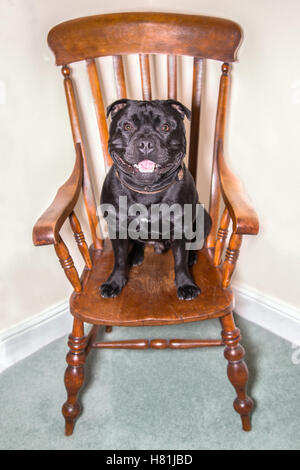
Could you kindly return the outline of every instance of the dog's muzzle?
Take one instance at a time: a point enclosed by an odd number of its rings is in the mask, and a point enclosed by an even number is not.
[[[181,163],[184,156],[184,152],[180,152],[175,156],[173,161],[163,166],[156,163],[152,160],[148,159],[144,159],[138,162],[139,163],[130,164],[124,161],[124,159],[115,151],[111,150],[110,154],[112,158],[120,169],[123,169],[125,172],[133,174],[144,173],[152,173],[165,174],[172,170],[176,170]]]

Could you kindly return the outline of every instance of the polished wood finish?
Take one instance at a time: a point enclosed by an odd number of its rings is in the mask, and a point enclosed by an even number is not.
[[[100,137],[102,148],[102,152],[106,168],[108,169],[112,164],[112,160],[109,154],[108,149],[108,128],[106,119],[106,115],[104,106],[102,94],[100,86],[98,74],[95,60],[93,59],[87,61],[87,67],[90,84],[91,89],[93,98],[97,121]]]
[[[98,333],[100,326],[101,325],[93,325],[86,339],[86,345],[85,352],[86,356],[87,356],[92,348],[93,345]]]
[[[223,266],[223,279],[222,284],[224,288],[227,288],[230,284],[233,273],[238,259],[240,247],[242,242],[242,236],[238,234],[234,233],[231,236],[229,244],[226,252],[224,265]]]
[[[172,324],[196,321],[219,317],[231,311],[233,307],[233,295],[231,289],[223,290],[222,285],[222,270],[212,266],[209,255],[205,249],[198,252],[198,263],[191,268],[193,276],[202,293],[191,302],[182,302],[177,299],[174,281],[174,263],[171,251],[163,254],[156,254],[151,246],[146,246],[144,263],[131,269],[128,283],[119,296],[111,299],[103,298],[99,295],[99,287],[107,278],[113,267],[114,257],[110,242],[106,241],[102,253],[96,250],[92,251],[93,271],[85,270],[82,277],[83,290],[80,295],[73,293],[70,300],[70,308],[73,315],[87,323],[115,326],[138,326]]]
[[[48,37],[48,43],[56,57],[56,65],[62,65],[82,60],[105,56],[121,55],[134,53],[149,54],[155,53],[164,54],[172,54],[193,56],[231,62],[236,59],[236,52],[241,40],[242,33],[239,25],[229,20],[204,16],[176,14],[172,13],[132,12],[126,13],[100,15],[80,18],[62,23],[50,30]]]
[[[98,223],[95,199],[90,177],[87,157],[84,149],[79,117],[73,84],[70,75],[70,68],[65,65],[62,69],[62,73],[64,77],[64,84],[67,103],[68,107],[72,133],[75,146],[79,143],[81,144],[81,149],[83,160],[83,193],[85,205],[94,246],[99,249],[101,249],[103,244],[102,240],[97,235],[97,229]]]
[[[79,196],[82,183],[82,155],[80,143],[77,143],[75,148],[76,150],[76,161],[71,176],[59,189],[52,203],[49,207],[37,221],[33,229],[33,241],[35,246],[54,244],[59,242],[59,232],[63,224],[73,210],[77,202]]]
[[[210,200],[210,213],[212,220],[212,228],[206,242],[207,248],[214,248],[216,241],[216,236],[218,228],[218,219],[221,199],[222,197],[230,213],[233,225],[233,232],[240,234],[250,234],[254,235],[258,233],[259,227],[258,217],[251,203],[245,193],[242,185],[240,181],[227,166],[223,153],[229,90],[230,76],[230,68],[228,64],[222,64],[222,73],[220,81],[219,96],[218,102],[215,133],[215,140],[213,160],[211,185]]]
[[[193,71],[193,82],[192,99],[191,122],[190,138],[189,157],[188,166],[190,171],[193,176],[195,181],[197,180],[197,171],[198,153],[200,118],[201,98],[202,78],[203,60],[198,58],[194,58]]]
[[[121,349],[134,349],[136,350],[143,349],[143,350],[148,348],[148,340],[141,339],[141,340],[114,341],[110,342],[106,341],[107,342],[97,342],[92,344],[92,347],[95,348],[116,349],[114,348]]]
[[[151,100],[152,98],[151,83],[150,68],[150,64],[149,55],[141,54],[140,53],[139,58],[141,74],[142,94],[143,100]]]
[[[237,394],[237,397],[234,402],[234,408],[241,416],[243,430],[247,431],[251,431],[251,425],[250,418],[253,406],[253,401],[247,394],[248,369],[243,359],[245,352],[243,347],[239,343],[241,338],[240,334],[240,330],[236,328],[232,313],[220,319],[223,327],[222,337],[225,344],[224,355],[228,362],[228,367],[227,371],[228,377],[235,389]]]
[[[206,246],[209,248],[213,248],[215,246],[218,227],[219,214],[221,201],[221,195],[220,180],[218,164],[218,150],[219,142],[224,142],[226,124],[229,80],[228,75],[229,65],[225,63],[222,66],[222,74],[220,80],[218,101],[217,110],[215,130],[213,156],[211,180],[209,210],[212,221],[212,227],[206,242]]]
[[[171,99],[177,100],[177,56],[172,55],[168,55],[167,58],[167,63],[168,83],[168,98]]]
[[[126,84],[124,71],[123,60],[121,55],[115,55],[117,56],[113,56],[113,63],[115,78],[117,97],[119,99],[126,98],[127,96]]]
[[[219,142],[217,154],[217,158],[219,171],[219,175],[222,195],[225,203],[229,210],[233,226],[233,232],[240,234],[256,235],[259,230],[259,223],[257,215],[249,199],[244,190],[244,188],[241,182],[228,167],[225,161],[222,144]]]
[[[103,342],[96,342],[92,344],[93,348],[121,349],[150,349],[148,348],[157,349],[187,349],[194,348],[213,347],[224,346],[223,340],[199,340],[177,339],[172,339],[168,340],[164,339],[154,339],[152,340],[143,339],[139,340],[135,340]]]
[[[234,407],[241,417],[244,431],[250,429],[250,416],[253,404],[246,391],[248,371],[243,359],[245,351],[240,344],[240,333],[234,323],[232,312],[234,300],[230,285],[237,261],[243,235],[258,233],[258,218],[239,181],[228,168],[224,154],[224,143],[230,81],[230,63],[234,61],[241,38],[241,28],[232,21],[210,17],[164,13],[139,12],[102,15],[71,20],[56,26],[49,33],[48,42],[62,71],[76,155],[75,166],[69,179],[59,190],[53,202],[35,225],[32,235],[35,245],[53,244],[61,264],[74,289],[70,301],[70,308],[74,318],[73,330],[70,336],[65,377],[67,400],[63,407],[67,435],[72,434],[75,421],[80,412],[78,394],[84,382],[84,365],[91,348],[154,349],[180,349],[225,346],[224,355],[228,362],[228,377],[237,392]],[[150,246],[146,246],[144,263],[130,270],[129,279],[120,296],[114,299],[103,299],[99,293],[99,287],[111,272],[114,260],[110,240],[103,241],[99,233],[96,206],[87,157],[83,141],[74,85],[70,75],[70,63],[85,60],[95,109],[106,169],[111,165],[111,159],[107,150],[108,131],[105,115],[105,105],[98,75],[96,57],[112,55],[117,99],[127,98],[123,54],[139,53],[143,99],[152,99],[150,60],[150,54],[167,54],[168,99],[177,99],[177,56],[186,55],[194,57],[192,101],[192,117],[190,139],[189,168],[196,180],[199,137],[203,59],[214,59],[222,62],[215,130],[210,199],[210,213],[213,225],[204,248],[198,252],[198,262],[191,268],[194,279],[201,289],[201,294],[190,302],[177,300],[174,282],[174,263],[171,253],[156,254]],[[221,339],[142,339],[122,341],[95,341],[101,325],[107,334],[115,326],[139,326],[177,324],[205,320],[219,317],[223,328]],[[60,236],[60,229],[68,217],[77,243],[86,265],[80,279],[67,247]],[[88,249],[79,221],[74,211],[82,188],[93,245]],[[233,226],[224,260],[223,258],[229,226]],[[88,335],[84,336],[84,322],[93,325]],[[225,207],[221,217],[220,210],[224,203]]]
[[[226,206],[225,208],[222,215],[218,232],[215,246],[214,259],[214,265],[216,266],[220,265],[223,252],[228,232],[228,228],[230,221],[230,215],[228,210]]]
[[[84,382],[84,367],[86,356],[86,347],[87,339],[84,335],[84,326],[82,322],[76,319],[74,319],[72,334],[69,337],[68,345],[70,349],[67,355],[66,360],[68,365],[66,370],[64,379],[67,392],[67,399],[62,408],[62,412],[65,419],[65,433],[67,437],[72,434],[76,420],[80,413],[81,409],[80,403],[78,401],[78,393]]]
[[[82,289],[80,280],[72,258],[67,247],[59,234],[59,241],[54,245],[56,253],[59,259],[61,265],[66,275],[73,287],[76,292],[80,292]]]
[[[74,211],[73,210],[69,217],[74,236],[75,239],[79,249],[88,269],[92,269],[92,263],[89,252],[88,248],[83,232],[82,232],[80,223]]]

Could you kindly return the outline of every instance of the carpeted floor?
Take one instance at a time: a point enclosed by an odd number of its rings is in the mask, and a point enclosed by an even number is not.
[[[242,432],[239,415],[233,410],[232,404],[235,393],[227,378],[223,348],[174,351],[169,350],[155,351],[93,350],[90,354],[86,371],[86,385],[81,395],[84,410],[77,422],[73,436],[65,437],[61,406],[65,399],[63,376],[65,368],[66,338],[59,339],[0,374],[0,449],[90,449],[137,450],[141,449],[176,450],[213,449],[300,449],[300,364],[293,364],[292,355],[295,351],[291,344],[255,325],[237,317],[237,323],[242,331],[247,363],[250,371],[249,391],[256,403],[252,421],[253,429],[250,433]],[[116,328],[108,335],[110,339],[170,337],[218,338],[220,330],[218,319],[200,323],[174,326],[143,328]]]

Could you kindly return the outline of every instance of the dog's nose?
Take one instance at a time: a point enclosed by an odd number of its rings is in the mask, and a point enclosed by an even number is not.
[[[150,153],[154,150],[154,146],[152,141],[147,139],[144,139],[140,141],[138,147],[141,153],[146,155]]]

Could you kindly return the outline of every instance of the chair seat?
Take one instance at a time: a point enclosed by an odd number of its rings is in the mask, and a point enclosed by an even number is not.
[[[143,263],[139,266],[131,268],[128,282],[118,297],[110,299],[100,297],[99,287],[107,279],[113,268],[114,256],[110,241],[106,240],[103,251],[97,250],[91,250],[93,265],[92,271],[85,268],[82,277],[83,290],[79,293],[73,292],[70,301],[70,308],[73,315],[88,323],[96,324],[126,326],[138,326],[172,324],[197,321],[222,316],[232,311],[233,305],[233,298],[232,289],[223,289],[221,285],[221,270],[212,265],[210,252],[206,249],[198,250],[198,261],[191,269],[195,280],[201,290],[201,294],[194,299],[189,301],[178,299],[174,282],[174,264],[172,250],[162,254],[155,253],[152,246],[148,245],[145,248],[145,257]]]

